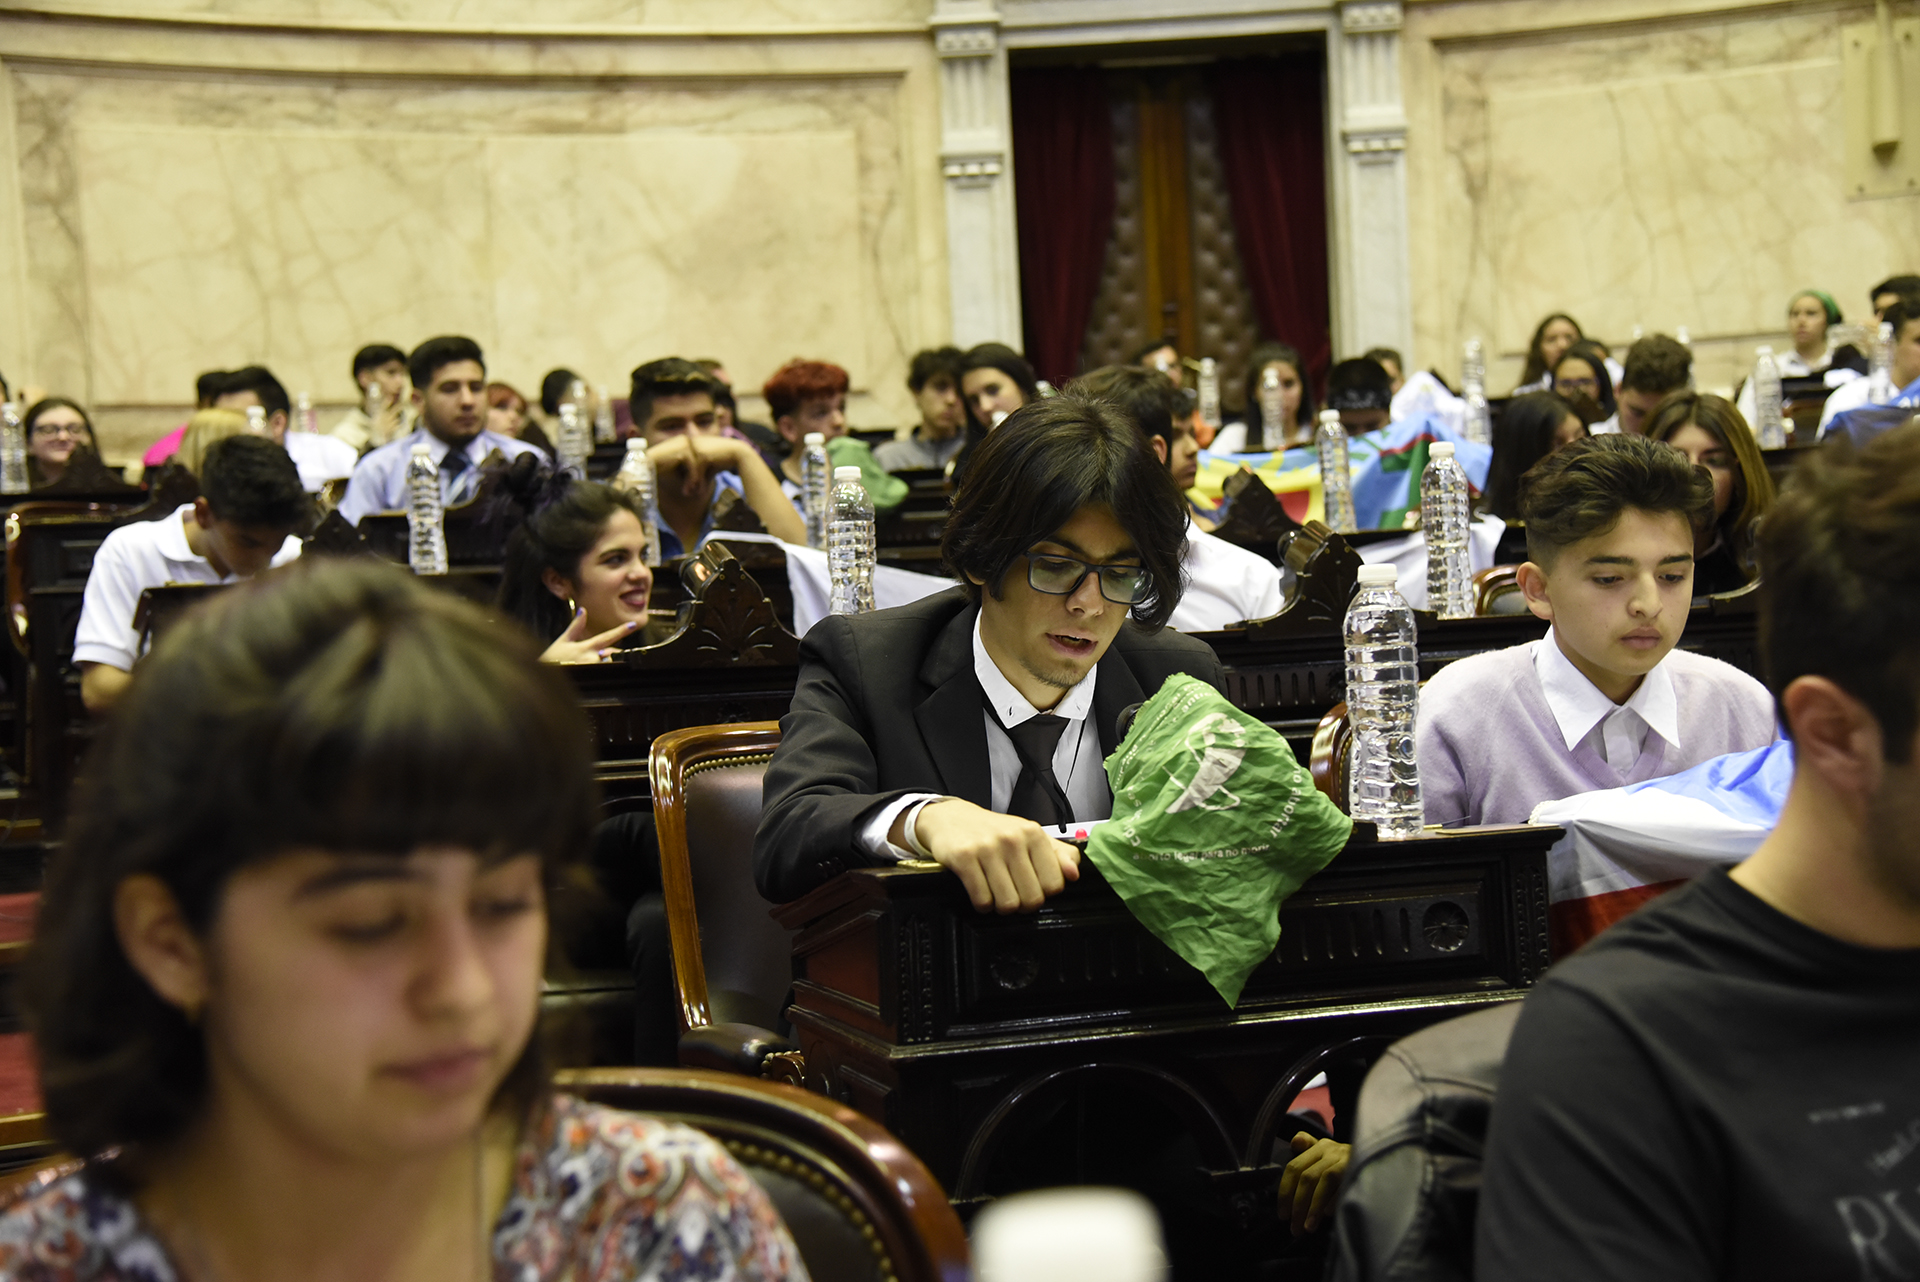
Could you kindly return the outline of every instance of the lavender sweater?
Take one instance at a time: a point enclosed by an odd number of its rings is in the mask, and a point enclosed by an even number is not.
[[[1465,658],[1443,668],[1422,688],[1417,715],[1416,742],[1427,822],[1448,825],[1526,823],[1537,804],[1585,792],[1616,787],[1676,773],[1719,755],[1763,747],[1776,737],[1774,700],[1762,684],[1729,664],[1676,649],[1664,661],[1674,686],[1681,746],[1674,747],[1649,730],[1642,752],[1629,771],[1617,771],[1585,741],[1571,753],[1549,706],[1534,667],[1533,649],[1540,641]]]

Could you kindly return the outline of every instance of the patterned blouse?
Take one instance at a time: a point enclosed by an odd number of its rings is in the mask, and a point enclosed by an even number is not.
[[[493,1233],[494,1282],[808,1282],[796,1248],[765,1193],[714,1140],[690,1127],[596,1106],[560,1094],[541,1110],[517,1153],[513,1188]],[[22,1282],[183,1282],[183,1275],[131,1201],[80,1171],[27,1196],[0,1215],[0,1279]]]

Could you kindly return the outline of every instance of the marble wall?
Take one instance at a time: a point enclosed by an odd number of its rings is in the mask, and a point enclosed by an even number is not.
[[[796,354],[836,360],[852,373],[854,421],[891,425],[909,416],[904,366],[916,348],[947,337],[935,63],[919,5],[900,0],[635,2],[545,0],[536,8],[477,0],[120,0],[111,7],[78,1],[0,18],[0,366],[10,378],[75,395],[96,407],[109,457],[124,457],[181,418],[197,371],[259,361],[324,405],[350,400],[349,355],[365,341],[410,345],[437,332],[468,332],[489,351],[491,372],[532,392],[544,370],[563,363],[618,389],[635,363],[669,353],[721,357],[744,391]],[[502,29],[535,11],[543,29]]]
[[[1566,310],[1622,353],[1635,324],[1654,332],[1689,328],[1702,387],[1726,388],[1744,374],[1756,343],[1783,341],[1785,307],[1793,291],[1813,285],[1833,293],[1851,321],[1867,315],[1867,288],[1893,272],[1920,269],[1920,195],[1851,199],[1845,181],[1842,27],[1872,17],[1872,4],[1761,5],[1689,0],[1468,0],[1406,4],[1405,63],[1416,359],[1454,372],[1465,337],[1486,336],[1493,388],[1511,387],[1539,317]]]

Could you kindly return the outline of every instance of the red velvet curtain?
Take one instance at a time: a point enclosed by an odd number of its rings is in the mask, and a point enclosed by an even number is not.
[[[1209,69],[1223,172],[1232,206],[1238,245],[1259,319],[1269,335],[1300,350],[1312,385],[1322,388],[1331,357],[1324,146],[1322,58],[1316,53],[1218,62]]]
[[[1010,79],[1014,172],[1026,357],[1041,377],[1058,385],[1075,376],[1092,306],[1099,287],[1114,212],[1115,190],[1111,109],[1104,74],[1097,68],[1062,67],[1011,71]]]

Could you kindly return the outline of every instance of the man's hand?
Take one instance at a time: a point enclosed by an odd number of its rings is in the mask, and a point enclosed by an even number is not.
[[[956,797],[928,804],[919,811],[915,830],[920,843],[941,866],[959,877],[977,911],[1032,912],[1063,889],[1066,881],[1078,879],[1079,850],[1047,836],[1034,821],[991,811]],[[892,841],[904,846],[904,815],[895,824]]]
[[[1282,1217],[1290,1220],[1292,1234],[1297,1237],[1316,1230],[1331,1211],[1351,1155],[1351,1146],[1329,1139],[1317,1139],[1303,1131],[1293,1137],[1291,1145],[1296,1155],[1283,1170],[1279,1188],[1279,1210]]]
[[[585,636],[586,611],[578,608],[567,629],[555,639],[540,657],[542,662],[557,664],[593,663],[604,659],[616,642],[630,633],[638,626],[638,621],[629,621],[592,637]]]
[[[738,451],[746,447],[744,442],[728,437],[686,432],[666,438],[648,450],[661,490],[688,499],[707,497],[712,491],[714,476],[724,471],[739,472]]]

